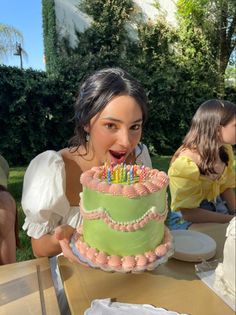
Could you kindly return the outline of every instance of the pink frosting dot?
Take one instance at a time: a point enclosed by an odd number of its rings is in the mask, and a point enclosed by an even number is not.
[[[136,263],[135,257],[133,256],[124,256],[122,260],[122,265],[124,269],[131,269],[135,267]]]
[[[167,250],[166,246],[162,244],[163,245],[159,245],[155,250],[155,254],[160,257],[164,256],[167,252]]]
[[[137,196],[137,194],[135,190],[133,185],[124,185],[123,190],[123,195],[128,197],[129,198],[133,198]]]
[[[96,188],[97,190],[97,186],[100,181],[98,180],[100,179],[97,179],[93,178],[92,180],[88,182],[88,187],[95,190]]]
[[[149,191],[145,186],[143,183],[136,183],[134,186],[135,190],[137,193],[137,195],[141,195],[141,196],[145,195],[149,193]]]
[[[105,182],[99,182],[97,186],[97,190],[100,192],[105,192],[105,193],[109,192],[109,185]]]
[[[156,185],[149,181],[145,182],[142,184],[147,188],[149,192],[154,192],[158,190],[158,187]]]
[[[97,261],[95,262],[101,265],[106,265],[107,263],[107,258],[108,258],[107,254],[103,252],[99,252],[98,255],[97,255],[95,260]]]
[[[157,216],[154,212],[150,212],[148,216],[150,220],[154,220]]]
[[[122,185],[120,184],[114,184],[110,185],[110,187],[109,192],[114,195],[122,195]]]
[[[78,243],[77,241],[77,246],[76,246],[81,254],[84,256],[86,253],[87,249],[87,245],[81,241],[79,241]]]
[[[86,257],[92,261],[95,262],[97,254],[98,254],[97,250],[94,248],[89,248],[86,254]]]
[[[135,259],[136,259],[136,265],[142,267],[142,266],[146,266],[148,261],[146,257],[144,256],[146,255],[137,255]]]
[[[132,230],[133,232],[134,228],[132,224],[128,224],[126,227],[127,231],[131,232]]]
[[[150,263],[155,261],[156,260],[156,256],[154,252],[150,251],[148,252],[146,252],[145,255],[148,260],[149,263],[150,261]]]
[[[121,257],[120,257],[116,255],[111,255],[108,260],[108,265],[112,267],[120,267],[121,265]]]
[[[136,230],[140,229],[140,227],[138,223],[134,223],[133,228],[134,226],[135,231]]]

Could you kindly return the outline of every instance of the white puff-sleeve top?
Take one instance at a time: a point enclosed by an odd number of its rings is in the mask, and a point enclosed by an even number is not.
[[[27,231],[27,235],[36,239],[37,239],[46,234],[52,234],[57,226],[63,224],[68,224],[74,228],[79,224],[80,217],[79,206],[70,206],[70,205],[65,193],[66,189],[66,178],[64,161],[60,153],[53,151],[45,151],[34,158],[30,163],[25,173],[23,186],[22,199],[22,207],[25,214],[25,221],[23,226],[23,230]],[[137,146],[134,154],[137,156],[137,163],[151,167],[151,160],[146,146],[144,144],[142,150]]]

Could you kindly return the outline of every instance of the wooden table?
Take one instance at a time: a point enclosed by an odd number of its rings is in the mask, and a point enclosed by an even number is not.
[[[65,258],[62,255],[59,259],[59,266],[65,289],[72,315],[83,314],[94,299],[112,298],[119,302],[152,304],[158,307],[162,307],[170,310],[193,315],[234,315],[233,310],[226,304],[196,276],[194,263],[178,261],[173,258],[153,271],[133,274],[108,273],[100,270],[94,269],[71,263]],[[204,226],[200,228],[201,231],[207,233],[217,241],[217,252],[214,259],[222,256],[223,245],[225,240],[225,226],[221,224],[221,228],[212,226],[205,228]]]
[[[48,258],[41,258],[12,264],[0,266],[0,315],[50,315],[60,315],[59,309],[53,284],[51,274]],[[45,302],[45,310],[43,313],[41,302],[43,299]],[[44,294],[40,296],[39,281],[40,281],[42,289],[41,294]],[[40,279],[38,282],[38,274]]]

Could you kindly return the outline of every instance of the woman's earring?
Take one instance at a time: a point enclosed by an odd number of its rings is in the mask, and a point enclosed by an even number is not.
[[[89,142],[90,136],[90,134],[88,133],[86,133],[86,142]]]

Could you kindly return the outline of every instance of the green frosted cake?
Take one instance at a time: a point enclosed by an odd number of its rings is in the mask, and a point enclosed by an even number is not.
[[[106,165],[99,167],[95,167],[81,175],[81,182],[83,186],[83,191],[81,194],[80,211],[83,218],[83,223],[77,229],[75,245],[80,258],[91,266],[96,267],[109,271],[119,271],[123,272],[138,271],[149,269],[153,269],[162,262],[166,261],[173,251],[171,237],[169,232],[164,223],[167,213],[167,196],[166,189],[168,185],[168,176],[163,172],[143,166],[133,165],[133,166],[121,164],[114,167],[107,167]]]

